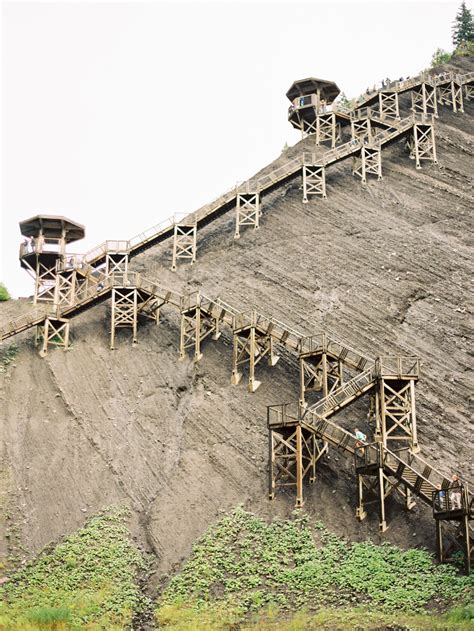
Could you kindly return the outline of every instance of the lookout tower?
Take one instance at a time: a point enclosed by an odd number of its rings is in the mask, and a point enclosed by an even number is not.
[[[288,119],[295,128],[301,130],[302,135],[315,134],[317,146],[324,142],[330,142],[331,148],[335,146],[341,135],[341,127],[350,124],[349,114],[342,107],[338,107],[333,103],[341,91],[335,82],[310,77],[305,79],[298,80],[293,83],[286,94],[291,103],[288,112]]]
[[[34,303],[43,302],[54,302],[57,262],[65,260],[66,252],[66,245],[83,238],[85,234],[84,226],[62,216],[38,215],[19,223],[24,240],[20,247],[20,264],[35,279]]]

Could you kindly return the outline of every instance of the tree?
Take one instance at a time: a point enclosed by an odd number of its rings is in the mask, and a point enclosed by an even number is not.
[[[459,8],[452,27],[452,40],[455,47],[474,41],[474,23],[472,13],[466,6],[465,0],[463,1]]]
[[[345,108],[346,108],[350,109],[353,105],[353,99],[348,99],[348,98],[344,92],[343,93],[342,91],[337,100],[337,104]]]
[[[433,55],[431,61],[431,67],[435,67],[443,64],[449,62],[452,57],[452,54],[448,52],[441,48],[438,48]]]

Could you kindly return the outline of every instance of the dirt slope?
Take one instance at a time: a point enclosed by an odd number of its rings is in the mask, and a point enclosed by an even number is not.
[[[51,540],[78,527],[89,514],[115,502],[125,501],[133,508],[135,536],[158,555],[157,578],[164,575],[189,552],[192,542],[220,512],[238,503],[265,516],[290,513],[294,496],[281,494],[272,504],[266,499],[267,465],[266,405],[294,400],[298,395],[297,362],[284,356],[276,367],[258,366],[262,387],[252,396],[243,385],[230,386],[232,353],[229,336],[205,343],[203,360],[195,367],[190,359],[178,362],[179,319],[170,311],[165,311],[160,326],[143,325],[136,348],[131,346],[128,331],[122,332],[115,352],[108,351],[108,307],[102,305],[76,319],[72,325],[73,347],[69,352],[53,351],[43,360],[34,351],[30,333],[19,337],[20,353],[6,375],[0,377],[0,435],[2,463],[0,474],[0,556],[15,553],[30,555]],[[447,474],[456,469],[471,480],[472,426],[468,407],[472,389],[470,324],[472,314],[470,234],[472,230],[473,174],[473,102],[457,115],[442,107],[436,129],[439,166],[427,164],[417,172],[402,142],[382,152],[383,181],[370,180],[365,188],[351,175],[349,163],[328,169],[328,200],[315,199],[303,206],[299,180],[265,199],[260,231],[243,231],[240,241],[233,241],[234,219],[232,212],[198,234],[198,263],[192,267],[181,266],[176,273],[170,272],[170,244],[164,244],[134,259],[132,267],[177,288],[198,288],[242,308],[254,306],[310,334],[326,327],[366,354],[416,354],[422,358],[422,378],[417,387],[418,428],[422,454]],[[339,533],[358,538],[388,539],[404,546],[416,544],[432,546],[434,531],[429,510],[420,505],[408,516],[395,501],[389,505],[390,530],[381,538],[375,514],[360,525],[355,518],[355,485],[351,464],[333,451],[320,468],[316,485],[306,489],[306,509]],[[361,404],[348,411],[346,420],[364,426],[365,408]],[[0,306],[1,320],[16,308],[13,303]]]

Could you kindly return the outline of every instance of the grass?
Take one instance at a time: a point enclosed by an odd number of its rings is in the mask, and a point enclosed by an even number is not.
[[[128,514],[125,509],[118,508],[91,518],[83,528],[51,549],[47,550],[32,563],[14,575],[0,590],[0,631],[27,631],[39,629],[129,629],[133,617],[146,609],[149,605],[138,584],[138,576],[146,570],[146,565],[141,555],[131,542],[125,524]]]
[[[458,576],[454,567],[436,565],[428,552],[418,549],[403,551],[389,544],[378,546],[370,542],[350,543],[328,531],[322,524],[317,524],[314,530],[310,528],[305,516],[298,512],[290,520],[268,523],[239,508],[210,528],[195,545],[190,559],[168,585],[156,610],[156,618],[165,629],[208,629],[273,629],[294,611],[301,611],[301,619],[288,619],[288,629],[314,628],[316,616],[336,617],[341,609],[347,618],[349,612],[363,622],[369,611],[385,620],[417,618],[426,621],[426,628],[433,628],[436,621],[431,612],[440,614],[457,602],[466,620],[473,612],[465,607],[472,595],[472,578]],[[272,621],[264,611],[277,611],[278,623]],[[248,622],[256,614],[261,620],[253,626]]]
[[[394,629],[420,631],[441,631],[452,630],[460,631],[472,629],[472,619],[463,618],[459,619],[441,615],[414,614],[374,611],[360,607],[331,609],[326,607],[313,614],[303,610],[292,614],[269,608],[244,620],[237,606],[233,609],[217,605],[212,605],[198,611],[182,603],[164,606],[160,613],[160,627],[170,631],[302,631],[327,630],[334,631],[373,630]]]

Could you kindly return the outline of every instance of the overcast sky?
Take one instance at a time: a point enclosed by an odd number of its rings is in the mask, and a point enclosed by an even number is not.
[[[437,46],[451,50],[451,23],[461,2],[335,2],[176,2],[2,2],[2,191],[0,276],[14,295],[31,295],[33,283],[18,263],[19,221],[38,213],[64,215],[86,225],[86,239],[71,246],[71,251],[82,252],[106,239],[127,239],[176,212],[191,212],[248,177],[279,155],[285,143],[294,144],[300,136],[287,122],[286,91],[295,79],[314,76],[335,81],[348,96],[355,96],[383,78],[413,75],[428,65]]]

